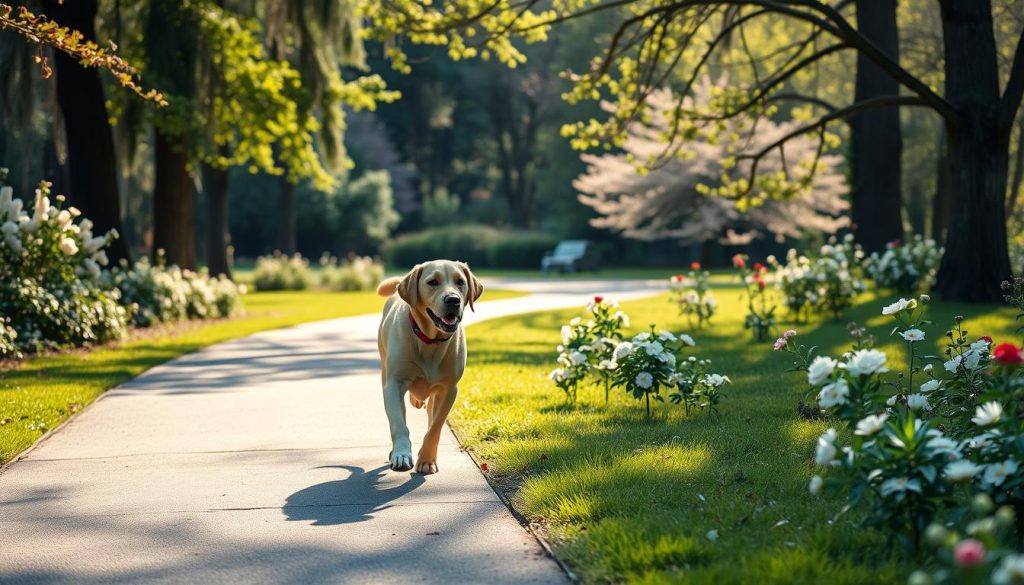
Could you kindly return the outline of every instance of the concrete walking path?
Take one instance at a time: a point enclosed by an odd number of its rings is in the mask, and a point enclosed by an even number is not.
[[[568,579],[501,502],[447,428],[439,452],[440,473],[432,476],[390,472],[385,464],[390,444],[382,400],[375,336],[379,314],[306,324],[215,345],[158,366],[107,393],[72,421],[0,473],[0,583],[98,583],[121,582],[232,583],[417,583],[474,584],[563,583]],[[517,313],[580,305],[595,293],[630,299],[662,291],[662,283],[637,281],[491,280],[487,286],[532,291],[528,297],[480,303],[466,323]],[[426,427],[424,412],[408,409],[415,451]]]

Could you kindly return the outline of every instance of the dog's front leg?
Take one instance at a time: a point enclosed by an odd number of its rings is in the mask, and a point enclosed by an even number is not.
[[[416,467],[417,472],[424,474],[432,474],[438,472],[437,459],[437,451],[440,438],[445,423],[457,396],[457,386],[452,386],[447,392],[432,396],[429,402],[429,427],[418,455]]]
[[[413,461],[411,450],[411,442],[405,414],[404,394],[407,390],[403,385],[390,379],[384,386],[383,391],[384,404],[389,423],[392,442],[392,450],[389,457],[391,469],[395,471],[406,471],[412,469]]]

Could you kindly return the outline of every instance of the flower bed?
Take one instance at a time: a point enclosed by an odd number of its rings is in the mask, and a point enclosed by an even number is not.
[[[932,283],[944,250],[931,239],[925,239],[917,234],[907,243],[902,243],[898,240],[887,244],[884,252],[880,254],[875,252],[864,260],[864,269],[867,276],[873,279],[879,288],[894,290],[903,293],[909,294],[928,289]]]

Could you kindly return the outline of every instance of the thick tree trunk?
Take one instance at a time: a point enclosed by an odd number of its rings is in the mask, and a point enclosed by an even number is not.
[[[947,132],[945,127],[941,128],[937,152],[936,183],[936,190],[932,207],[932,232],[931,237],[937,242],[941,243],[945,241],[949,223],[952,195],[952,181],[950,175],[950,171]]]
[[[297,221],[296,190],[295,184],[289,181],[283,175],[279,180],[278,203],[278,225],[276,249],[287,255],[293,255],[297,249],[296,225]]]
[[[990,0],[943,0],[941,4],[945,50],[946,98],[958,113],[946,120],[948,136],[953,200],[945,253],[940,268],[935,288],[945,299],[972,302],[999,301],[1001,297],[1000,283],[1011,275],[1007,245],[1005,199],[1007,185],[1009,128],[1001,128],[998,122],[1000,95]]]
[[[851,140],[850,152],[852,220],[856,227],[856,238],[868,253],[882,250],[887,242],[903,238],[901,194],[901,167],[902,139],[900,129],[900,113],[898,108],[885,108],[858,113],[850,118]],[[897,0],[856,0],[858,31],[895,61],[899,62],[899,49],[897,19]],[[858,53],[854,102],[885,96],[898,96],[900,88],[899,83],[862,54]]]
[[[163,250],[168,263],[191,269],[196,269],[196,259],[194,221],[194,193],[193,184],[187,168],[188,160],[183,136],[168,135],[158,129],[155,132],[155,168],[153,201],[154,221],[153,250]]]
[[[231,277],[231,264],[229,252],[230,241],[229,220],[229,200],[228,196],[229,174],[227,170],[216,168],[205,163],[202,170],[203,176],[203,190],[206,197],[207,215],[206,222],[206,261],[210,275],[217,275],[222,274]]]
[[[1014,166],[1013,175],[1010,184],[1007,205],[1007,216],[1011,217],[1017,214],[1017,206],[1019,199],[1021,187],[1024,182],[1024,116],[1022,116],[1017,126],[1017,147],[1014,160]]]
[[[68,195],[70,202],[81,210],[84,216],[93,221],[95,234],[102,234],[115,228],[120,235],[105,249],[112,263],[129,258],[122,221],[114,143],[101,82],[97,69],[84,67],[61,51],[55,51],[57,97],[63,117],[67,144],[70,185]],[[94,22],[97,11],[97,0],[79,0],[61,3],[56,0],[44,0],[44,13],[59,24],[81,32],[89,40],[95,40]]]

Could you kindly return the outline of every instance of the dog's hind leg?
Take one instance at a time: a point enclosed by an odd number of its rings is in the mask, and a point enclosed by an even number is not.
[[[383,392],[384,404],[389,423],[392,442],[392,450],[389,456],[390,468],[395,471],[407,471],[413,467],[413,461],[408,427],[406,423],[406,415],[403,397],[405,390],[398,382],[390,381],[384,384]]]
[[[416,471],[423,474],[432,474],[438,472],[437,459],[437,451],[441,433],[445,423],[457,396],[457,386],[453,386],[447,393],[432,395],[428,401],[429,426],[417,458]]]

